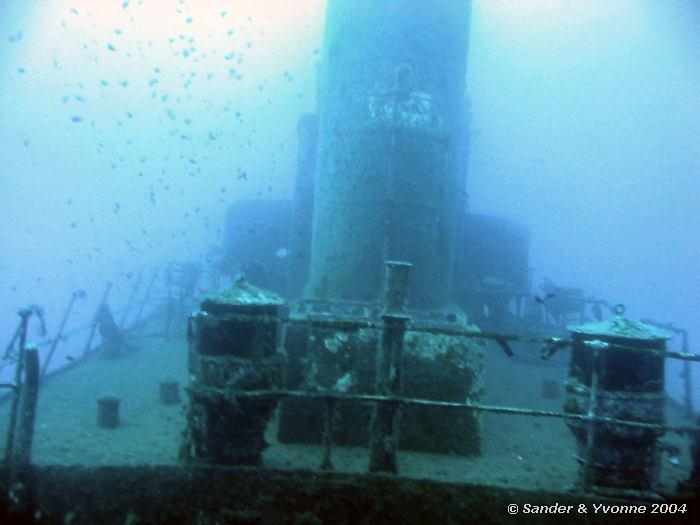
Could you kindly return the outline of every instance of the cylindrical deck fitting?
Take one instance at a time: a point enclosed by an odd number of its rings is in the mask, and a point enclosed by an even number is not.
[[[669,335],[652,327],[623,317],[624,309],[618,306],[612,319],[606,321],[571,327],[573,341],[569,377],[566,383],[565,412],[573,414],[588,415],[588,421],[567,421],[577,441],[578,455],[583,459],[580,474],[582,488],[586,491],[626,490],[657,491],[660,481],[661,453],[657,443],[662,431],[641,428],[617,427],[599,420],[607,417],[663,425],[665,421],[664,357],[635,352],[634,348],[664,350]]]
[[[161,404],[170,405],[175,405],[180,403],[180,394],[179,385],[177,381],[171,380],[160,381],[159,388],[159,399]]]
[[[215,464],[258,465],[262,464],[262,453],[268,445],[265,436],[267,425],[277,404],[277,400],[261,399],[238,399],[232,394],[239,390],[266,390],[278,388],[283,384],[284,358],[278,351],[278,324],[276,319],[285,302],[274,293],[252,286],[241,276],[234,282],[233,286],[203,300],[201,310],[190,317],[188,365],[191,381],[188,390],[190,400],[187,427],[183,437],[182,456],[184,460]]]
[[[111,396],[101,398],[97,400],[98,406],[97,423],[100,428],[111,429],[118,428],[120,425],[120,415],[119,411],[120,407],[120,401],[118,398]]]
[[[466,90],[467,53],[469,38],[470,2],[466,0],[332,0],[328,1],[320,82],[318,152],[315,186],[309,296],[320,300],[377,301],[380,297],[384,259],[409,260],[414,266],[407,306],[413,309],[429,310],[447,306],[451,302],[454,241],[466,198],[467,105]]]

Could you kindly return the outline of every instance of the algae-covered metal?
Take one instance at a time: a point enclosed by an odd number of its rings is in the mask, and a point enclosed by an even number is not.
[[[470,3],[464,0],[405,0],[398,2],[391,0],[332,0],[328,2],[320,87],[318,153],[309,296],[319,299],[373,301],[380,299],[384,259],[404,260],[413,264],[411,288],[407,305],[413,309],[440,308],[450,303],[454,244],[459,217],[465,205],[467,103],[465,91]]]
[[[184,460],[224,464],[260,464],[263,451],[267,446],[263,433],[277,402],[268,400],[237,400],[231,393],[238,390],[268,390],[282,386],[284,359],[277,352],[277,322],[278,310],[284,303],[277,295],[251,285],[240,276],[231,288],[203,300],[200,311],[191,316],[189,328],[189,370],[192,377],[189,392],[188,421],[181,452]]]
[[[663,424],[665,399],[664,386],[664,358],[647,352],[639,352],[634,349],[665,350],[667,334],[651,326],[622,317],[622,309],[617,310],[618,315],[606,321],[569,327],[574,341],[566,390],[565,412],[591,416],[589,421],[577,421],[568,423],[577,440],[579,454],[584,463],[581,471],[583,484],[596,488],[631,489],[653,491],[658,487],[660,472],[660,451],[657,441],[662,432],[655,429],[620,427],[596,421],[597,416],[648,423]]]

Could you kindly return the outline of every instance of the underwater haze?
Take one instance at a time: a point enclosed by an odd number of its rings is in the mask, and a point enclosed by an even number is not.
[[[71,319],[84,326],[90,319],[107,281],[115,283],[109,301],[116,310],[123,305],[139,270],[147,281],[151,267],[170,260],[197,261],[221,241],[227,204],[238,198],[278,198],[290,195],[296,158],[296,124],[299,114],[315,109],[315,71],[323,25],[323,3],[316,1],[225,1],[217,2],[89,0],[33,2],[14,0],[0,2],[0,170],[0,237],[4,246],[0,254],[0,339],[9,340],[17,322],[16,309],[30,303],[43,304],[52,334],[73,290],[86,289],[87,300],[78,301]]]
[[[137,273],[172,260],[203,260],[208,250],[221,244],[227,205],[239,198],[292,198],[296,158],[296,124],[300,114],[316,111],[316,70],[322,44],[325,4],[322,0],[237,0],[204,2],[191,0],[101,0],[47,1],[3,0],[0,9],[0,342],[11,339],[17,320],[16,309],[29,303],[43,304],[51,334],[73,290],[88,291],[75,318],[87,323],[107,281],[114,282],[113,305],[124,303]],[[508,216],[529,228],[534,285],[546,276],[561,286],[582,288],[592,295],[626,305],[626,316],[668,322],[690,331],[691,351],[698,353],[700,301],[700,6],[695,0],[540,0],[475,0],[472,8],[467,88],[471,114],[467,192],[472,212]],[[669,392],[680,398],[677,363],[669,363]],[[693,365],[694,381],[700,386],[700,366]]]

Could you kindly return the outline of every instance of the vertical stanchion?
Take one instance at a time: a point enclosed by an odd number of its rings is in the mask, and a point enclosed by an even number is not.
[[[589,409],[587,415],[586,436],[582,485],[583,490],[587,493],[591,492],[593,481],[595,454],[595,431],[597,406],[600,357],[598,346],[593,346],[592,354],[591,386],[589,398]]]
[[[404,262],[387,261],[383,318],[384,325],[377,357],[377,368],[375,382],[375,394],[389,397],[400,395],[402,388],[403,340],[409,318],[405,313],[404,305],[406,298],[409,271],[412,265]],[[400,406],[396,403],[378,403],[374,407],[370,424],[370,472],[398,472],[397,453],[399,436]]]
[[[112,283],[108,282],[101,301],[97,309],[94,317],[93,322],[90,328],[90,332],[83,352],[83,357],[87,357],[92,349],[92,344],[99,322],[98,324],[99,319],[98,319],[102,306],[106,303],[111,289]]]
[[[21,399],[16,437],[16,445],[13,455],[13,463],[19,470],[24,469],[29,466],[31,457],[31,450],[33,438],[39,386],[39,364],[38,349],[35,347],[28,347],[25,353],[25,361],[24,380],[22,384]]]
[[[137,278],[134,283],[121,319],[120,322],[119,327],[123,329],[129,314],[134,304],[137,295],[141,285],[142,279],[142,275],[139,271]]]
[[[700,499],[700,432],[695,432],[691,437],[691,445],[690,449],[691,455],[692,467],[689,478],[679,484],[679,490],[691,490],[699,501]],[[695,425],[700,427],[700,414],[695,419]]]
[[[41,370],[41,375],[45,376],[46,374],[53,355],[60,341],[64,329],[74,305],[75,301],[79,298],[85,297],[85,292],[81,290],[73,293],[65,312],[58,330],[53,340],[45,361]]]
[[[170,331],[172,320],[174,313],[173,282],[174,265],[172,262],[167,265],[165,276],[165,283],[167,290],[167,298],[166,315],[164,331],[164,335],[165,339],[170,339]]]
[[[21,392],[21,380],[24,364],[24,358],[27,334],[28,322],[33,310],[29,308],[25,308],[18,312],[21,318],[19,333],[19,348],[15,371],[14,382],[13,397],[10,412],[6,445],[6,463],[11,464],[15,438],[15,431]]]
[[[20,337],[22,329],[22,323],[20,322],[12,337],[10,341],[6,347],[6,350],[3,359],[6,360],[10,358],[16,341]]]
[[[681,375],[684,381],[684,393],[683,397],[684,415],[686,418],[692,420],[694,416],[694,408],[692,390],[692,385],[691,362],[686,360],[687,361],[683,361],[683,369]],[[688,333],[685,329],[681,332],[682,338],[682,352],[686,354],[690,352],[689,348]]]
[[[137,329],[140,333],[142,330],[144,325],[139,325],[144,309],[150,298],[151,291],[156,280],[158,275],[158,270],[157,268],[153,270],[153,274],[146,289],[143,299],[140,304],[136,317],[134,321],[134,325]]]
[[[8,494],[9,509],[12,514],[20,514],[27,511],[29,500],[31,473],[31,450],[34,432],[36,409],[38,395],[40,370],[38,352],[36,347],[26,348],[22,355],[24,379],[21,385],[17,384],[15,391],[16,395],[19,399],[18,418],[11,424],[6,453],[8,460]]]
[[[322,470],[334,470],[331,456],[332,452],[332,433],[335,404],[335,400],[331,399],[325,399],[322,443],[324,452],[321,467]]]

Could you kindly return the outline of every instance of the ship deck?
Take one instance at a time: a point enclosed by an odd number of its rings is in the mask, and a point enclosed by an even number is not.
[[[74,365],[47,378],[41,386],[32,454],[33,464],[40,466],[176,466],[185,418],[186,395],[183,388],[181,405],[169,406],[159,403],[159,382],[171,378],[186,388],[189,375],[186,367],[187,345],[183,338],[166,339],[147,333],[137,339],[129,339],[134,349],[122,358],[105,359],[98,356]],[[577,478],[578,464],[574,456],[575,440],[563,420],[524,416],[483,414],[482,456],[472,457],[399,451],[399,468],[401,477],[456,483],[472,483],[498,487],[553,491],[572,490]],[[543,367],[536,359],[509,359],[499,350],[487,352],[484,402],[488,404],[561,411],[564,399],[542,399],[542,384],[544,380],[561,381],[566,377],[565,355]],[[263,467],[275,470],[299,470],[320,471],[322,452],[321,445],[283,444],[276,440],[276,423],[272,419],[266,436],[270,446],[264,453]],[[676,435],[667,435],[662,440],[679,446],[681,454],[672,458],[664,453],[661,493],[673,493],[678,482],[687,478],[691,466],[688,438]],[[360,447],[334,447],[332,456],[336,473],[366,474],[369,460],[368,449]],[[97,427],[97,399],[109,395],[120,398],[121,426],[115,430]],[[679,406],[669,401],[666,412],[669,425],[685,423]],[[10,403],[0,404],[0,435],[5,435]]]

